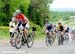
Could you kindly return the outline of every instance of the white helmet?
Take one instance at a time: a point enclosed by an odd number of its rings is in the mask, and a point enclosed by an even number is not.
[[[16,13],[15,11],[16,15],[21,13],[22,12],[18,9],[17,11],[16,9]]]

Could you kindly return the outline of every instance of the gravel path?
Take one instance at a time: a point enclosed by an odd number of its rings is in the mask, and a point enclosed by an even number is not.
[[[47,46],[45,45],[45,41],[41,40],[43,41],[35,41],[33,47],[31,48],[27,48],[27,46],[26,45],[21,48],[22,49],[16,49],[16,48],[11,46],[8,41],[4,41],[4,43],[2,39],[0,42],[1,42],[0,45],[0,54],[75,54],[75,44],[70,40],[68,44],[66,44],[59,46],[57,44],[57,39],[55,42],[52,46]]]

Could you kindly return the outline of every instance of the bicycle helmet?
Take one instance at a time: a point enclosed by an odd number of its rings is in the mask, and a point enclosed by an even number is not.
[[[16,15],[21,13],[21,11],[19,9],[15,11],[15,13]]]

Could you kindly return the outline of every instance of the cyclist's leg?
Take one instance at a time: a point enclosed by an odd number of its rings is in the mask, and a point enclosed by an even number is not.
[[[64,32],[62,30],[62,36],[64,42]]]
[[[28,36],[29,34],[28,28],[27,30],[25,27],[24,32],[25,36]]]
[[[53,44],[55,41],[56,35],[53,31]]]
[[[60,34],[63,39],[64,35],[63,31],[60,31]]]
[[[56,39],[54,31],[52,31],[52,35],[53,43],[55,42],[55,37]]]
[[[49,36],[52,37],[52,31],[47,31],[49,32]]]
[[[12,32],[10,32],[10,38],[12,36]]]
[[[19,28],[22,23],[20,20],[19,23],[16,24],[18,24],[17,27],[18,32],[20,32]]]
[[[49,35],[49,38],[52,39],[53,39],[52,31],[48,31]]]
[[[64,34],[62,30],[61,32],[61,43],[63,46],[64,38]]]
[[[24,36],[28,36],[29,33],[28,28],[25,28],[26,24],[25,22],[23,25],[22,23],[22,25],[24,29]]]

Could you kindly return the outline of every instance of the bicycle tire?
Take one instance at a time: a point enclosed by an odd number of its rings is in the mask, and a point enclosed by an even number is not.
[[[34,42],[34,38],[32,34],[29,34],[27,38],[27,47],[30,48],[32,47]],[[29,45],[29,42],[32,41],[31,45]],[[29,40],[30,39],[32,40]]]

